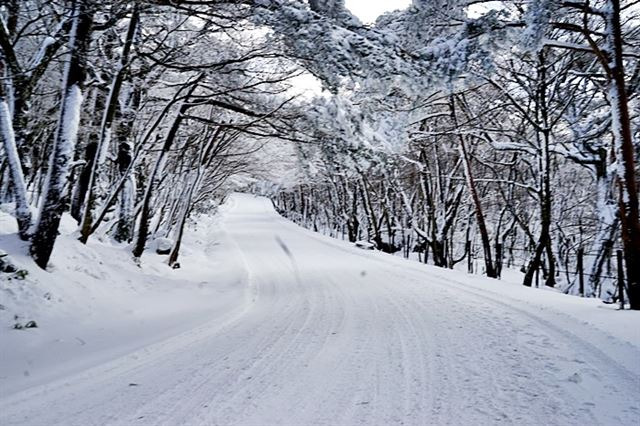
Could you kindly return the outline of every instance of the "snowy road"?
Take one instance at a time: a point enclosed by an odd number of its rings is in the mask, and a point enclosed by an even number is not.
[[[265,199],[236,194],[225,216],[227,250],[243,258],[247,273],[244,303],[231,307],[203,325],[120,358],[66,378],[4,397],[0,402],[0,425],[289,425],[492,424],[545,425],[637,424],[640,414],[640,372],[637,349],[568,316],[456,281],[443,272],[380,254],[364,252],[306,231],[278,217]]]

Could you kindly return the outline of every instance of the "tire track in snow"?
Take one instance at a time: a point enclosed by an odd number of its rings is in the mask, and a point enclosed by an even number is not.
[[[106,365],[26,393],[0,405],[9,424],[27,424],[104,425],[219,425],[490,424],[630,424],[638,417],[631,407],[638,390],[637,376],[585,340],[551,321],[556,316],[536,312],[519,302],[471,288],[453,278],[395,259],[357,251],[340,243],[325,240],[278,218],[261,199],[239,196],[227,213],[226,228],[245,264],[251,285],[243,308],[221,326],[215,321]],[[594,392],[613,394],[607,402],[620,410],[619,419],[598,401],[591,401]],[[573,382],[567,373],[575,369],[580,374]],[[129,379],[140,385],[126,388]]]

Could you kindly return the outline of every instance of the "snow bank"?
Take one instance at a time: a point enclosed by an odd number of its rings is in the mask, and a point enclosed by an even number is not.
[[[126,354],[146,345],[165,339],[223,314],[228,310],[243,303],[246,280],[244,267],[235,260],[233,252],[218,253],[218,245],[225,237],[214,218],[202,217],[198,227],[186,231],[181,257],[182,269],[174,270],[165,264],[166,257],[156,255],[152,249],[142,257],[141,268],[133,263],[128,246],[93,239],[86,246],[77,241],[75,233],[76,225],[68,216],[64,215],[60,235],[57,240],[49,271],[40,270],[28,255],[28,244],[18,239],[15,219],[6,212],[0,212],[0,249],[8,252],[16,266],[28,272],[23,280],[15,274],[0,273],[0,389],[7,394],[52,380]],[[38,328],[14,329],[15,324],[23,325],[34,320]]]

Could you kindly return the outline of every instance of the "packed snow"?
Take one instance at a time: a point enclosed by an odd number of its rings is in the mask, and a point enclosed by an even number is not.
[[[95,238],[86,247],[76,240],[75,226],[66,216],[49,270],[41,271],[27,255],[28,246],[18,238],[12,217],[0,212],[0,247],[10,253],[14,263],[29,272],[23,280],[12,274],[2,274],[0,322],[0,425],[217,425],[492,424],[547,425],[636,424],[640,414],[640,353],[639,312],[618,310],[595,299],[586,299],[432,267],[335,240],[303,229],[277,215],[268,199],[235,193],[214,217],[201,216],[186,232],[180,270],[167,267],[166,258],[149,249],[138,268],[126,246]],[[15,323],[37,322],[37,328],[13,329]]]

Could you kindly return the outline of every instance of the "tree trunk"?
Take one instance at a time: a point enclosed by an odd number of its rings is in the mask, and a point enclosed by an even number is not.
[[[90,40],[93,13],[87,1],[78,0],[73,2],[72,10],[73,16],[73,22],[69,44],[70,55],[65,71],[58,126],[50,156],[50,163],[47,177],[46,190],[41,208],[37,225],[31,240],[30,252],[38,266],[44,269],[49,261],[58,232],[60,220],[64,207],[64,189],[74,151],[80,117],[82,98],[82,89],[85,78],[86,54]]]
[[[139,13],[137,4],[133,2],[133,9],[129,24],[124,46],[123,46],[117,70],[112,82],[105,108],[97,144],[97,153],[90,169],[89,178],[84,203],[82,221],[80,228],[80,241],[86,243],[90,235],[93,222],[93,209],[95,194],[95,183],[98,177],[98,171],[101,166],[103,153],[108,149],[108,145],[110,141],[113,121],[118,107],[118,99],[121,89],[129,59],[129,55],[139,21]]]
[[[619,219],[617,213],[617,207],[611,190],[612,184],[611,173],[607,173],[606,160],[606,152],[602,156],[601,165],[596,170],[597,199],[596,203],[598,218],[598,225],[591,251],[594,255],[589,271],[588,278],[588,290],[587,294],[592,297],[596,297],[602,284],[601,276],[606,260],[611,256],[619,226]]]
[[[174,266],[178,259],[182,238],[183,237],[185,224],[191,210],[191,206],[193,195],[197,188],[200,182],[201,172],[201,165],[199,165],[197,173],[192,184],[188,188],[182,213],[179,220],[175,240],[169,256],[168,262],[169,266]]]
[[[524,277],[523,285],[530,287],[535,274],[542,265],[542,254],[546,249],[549,262],[549,270],[546,277],[545,285],[555,287],[555,260],[553,255],[551,241],[552,200],[551,183],[551,157],[550,144],[551,132],[549,126],[547,98],[546,62],[543,49],[538,54],[538,65],[537,76],[538,82],[535,102],[537,127],[536,136],[538,140],[539,154],[538,164],[540,177],[539,186],[541,231],[535,250]]]
[[[0,82],[0,136],[4,150],[7,159],[13,197],[15,204],[15,211],[20,239],[27,240],[29,236],[29,232],[31,224],[31,213],[27,199],[27,195],[24,177],[18,152],[8,103],[4,94],[4,88]]]
[[[631,124],[624,76],[622,36],[620,17],[620,0],[609,0],[609,7],[607,13],[607,25],[613,51],[610,63],[610,70],[611,78],[609,92],[609,99],[612,111],[612,125],[616,150],[616,160],[620,166],[618,174],[620,220],[627,279],[627,290],[631,309],[640,310],[640,226],[638,192],[635,170],[634,145],[632,139]]]
[[[159,172],[165,156],[170,149],[174,141],[183,118],[189,107],[188,102],[189,97],[197,89],[197,84],[193,84],[185,96],[185,101],[180,107],[170,129],[167,134],[162,149],[157,158],[153,168],[148,178],[147,186],[145,190],[142,207],[140,220],[138,230],[136,237],[136,243],[132,252],[134,258],[139,258],[144,251],[148,235],[149,225],[149,221],[151,214],[151,200],[154,188],[156,177]]]
[[[81,221],[82,209],[88,188],[90,177],[90,172],[96,159],[97,145],[95,138],[95,134],[92,134],[85,148],[85,164],[78,177],[74,190],[71,203],[71,215],[79,224]]]
[[[473,203],[476,219],[480,233],[483,247],[485,267],[487,276],[491,278],[498,278],[492,259],[492,253],[490,240],[487,229],[483,209],[477,191],[475,182],[472,171],[470,158],[466,146],[464,137],[458,132],[459,145],[460,153],[463,160],[468,189]],[[451,114],[454,126],[458,127],[457,117],[456,116],[453,96],[450,101],[450,106]]]
[[[114,237],[115,240],[121,242],[130,242],[133,236],[134,220],[135,186],[135,181],[131,175],[127,177],[120,195],[119,216]],[[133,159],[132,154],[132,148],[128,139],[130,135],[128,134],[119,142],[118,163],[118,167],[121,177],[126,177]]]

